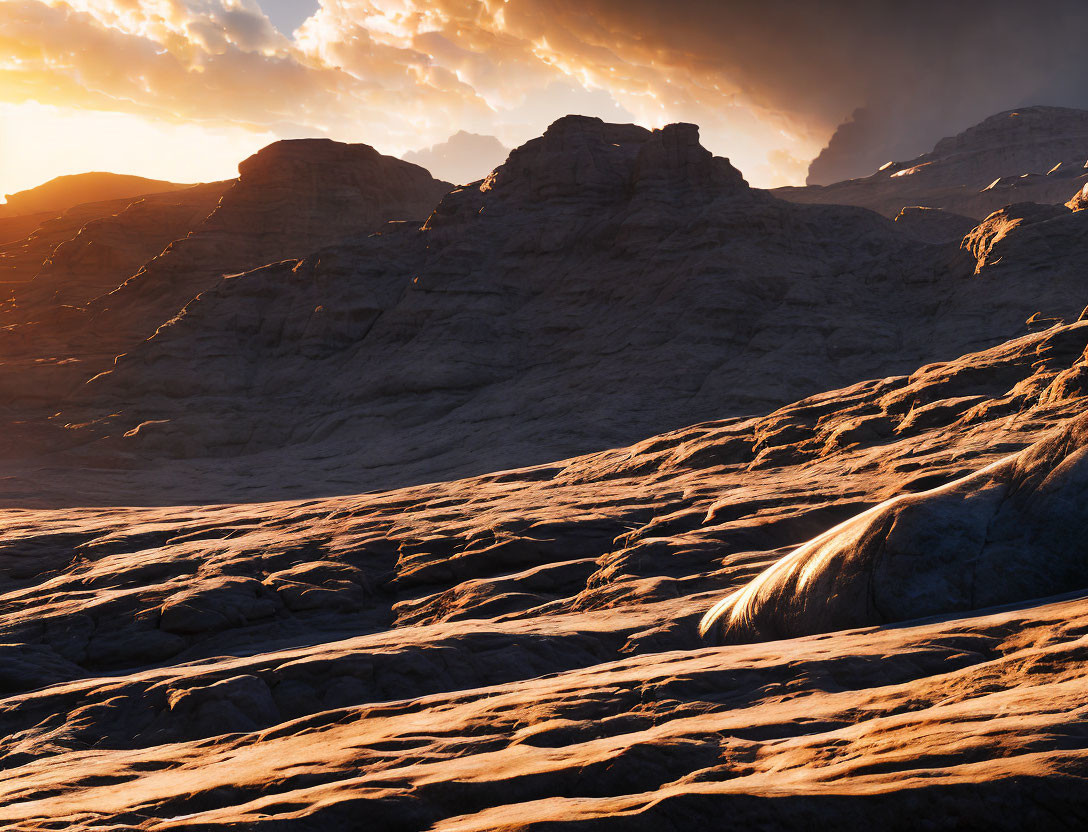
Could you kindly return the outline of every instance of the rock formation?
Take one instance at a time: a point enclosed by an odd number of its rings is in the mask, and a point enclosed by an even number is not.
[[[263,264],[299,256],[350,237],[364,236],[390,220],[422,221],[450,186],[433,179],[423,168],[382,155],[367,145],[340,143],[322,139],[277,141],[239,164],[239,178],[212,213],[187,236],[175,242],[114,291],[100,297],[87,306],[98,333],[123,331],[130,342],[149,336],[194,296],[217,284],[222,275],[244,271]]]
[[[24,284],[12,287],[19,310],[5,310],[5,323],[18,324],[33,321],[35,314],[47,314],[59,306],[82,307],[95,298],[116,288],[119,281],[132,274],[174,240],[183,237],[211,213],[229,184],[220,182],[146,196],[133,201],[125,199],[106,203],[91,203],[74,207],[61,216],[38,225],[33,236],[0,250],[0,258],[11,262],[13,271],[19,269],[18,263],[34,269],[25,281],[19,281],[16,274],[8,274],[13,283]]]
[[[211,214],[193,219],[213,188],[121,205],[105,217],[73,225],[23,288],[26,305],[4,311],[0,456],[0,827],[24,830],[87,829],[517,830],[745,828],[1080,830],[1088,813],[1088,765],[1081,728],[1088,624],[1088,325],[1083,271],[1088,215],[1076,182],[1053,204],[1009,203],[978,221],[941,209],[906,209],[891,220],[860,207],[790,203],[749,187],[734,166],[702,149],[692,124],[649,130],[570,116],[521,147],[479,184],[450,191],[417,168],[356,145],[277,143],[249,161]],[[117,289],[86,298],[179,226],[197,224]],[[44,324],[34,286],[72,299],[66,319]]]
[[[1028,449],[959,480],[925,492],[897,497],[861,514],[805,544],[714,607],[701,622],[703,633],[715,631],[727,641],[762,641],[975,610],[1028,599],[1050,596],[1088,586],[1088,415],[1083,415]],[[1083,361],[1054,384],[1074,379],[1080,393],[1087,389],[1088,367]]]
[[[630,442],[698,420],[763,412],[826,386],[905,371],[1022,333],[1029,317],[1073,320],[1082,310],[1079,229],[1019,224],[999,246],[1008,255],[988,258],[979,246],[958,249],[958,234],[909,231],[859,208],[794,205],[749,188],[736,168],[700,147],[695,126],[676,125],[655,131],[570,116],[521,148],[480,185],[456,190],[445,197],[421,229],[400,224],[364,239],[220,281],[79,393],[56,421],[81,426],[68,440],[175,458],[246,455],[289,447],[300,453],[352,458],[356,488],[390,487],[532,464]],[[1063,238],[1057,249],[1033,241],[1044,227]],[[151,266],[141,278],[150,290],[161,284]],[[1051,264],[1044,274],[1031,262],[1037,253]],[[511,412],[514,401],[536,403],[529,411]]]
[[[993,211],[1013,202],[1064,203],[1088,178],[1088,111],[1040,106],[1000,113],[957,135],[940,140],[930,152],[908,161],[890,162],[870,176],[831,184],[776,189],[776,195],[792,201],[860,205],[894,218],[907,205],[940,208],[980,220]]]
[[[26,241],[0,253],[38,266],[33,281],[14,289],[9,308],[0,312],[6,326],[7,355],[22,359],[0,368],[0,388],[17,398],[44,396],[55,400],[111,365],[114,357],[134,347],[177,314],[189,299],[218,283],[223,275],[309,252],[328,244],[368,233],[390,220],[423,220],[450,186],[432,179],[422,168],[379,154],[367,145],[348,145],[323,139],[276,142],[241,163],[237,182],[213,184],[124,204],[110,203],[113,215],[76,208]]]
[[[77,205],[126,199],[130,201],[139,196],[184,189],[191,185],[105,172],[93,172],[71,175],[59,176],[37,187],[6,195],[4,204],[0,205],[0,216],[4,218],[40,214],[59,215]]]
[[[6,509],[0,550],[1,820],[31,830],[70,826],[355,828],[361,809],[385,828],[627,827],[628,818],[658,829],[676,820],[713,827],[726,806],[732,819],[786,831],[810,817],[904,829],[971,813],[993,829],[1076,828],[1083,808],[1085,763],[1070,720],[1083,701],[1084,632],[1088,609],[1076,570],[1060,572],[1062,544],[1084,546],[1074,527],[1053,522],[1084,507],[1061,502],[1083,485],[1084,363],[1088,322],[1057,327],[903,375],[824,392],[761,417],[702,423],[621,448],[531,468],[377,494],[247,504],[245,477],[228,482],[234,502],[200,507]],[[956,510],[1012,483],[986,563],[1013,565],[1013,582],[989,572],[977,603],[1019,601],[1014,608],[971,612],[950,595],[922,598],[924,615],[951,601],[958,617],[747,646],[707,647],[695,627],[716,596],[740,589],[798,545],[863,512],[912,511],[962,535],[966,526],[931,501],[952,499]],[[906,548],[892,588],[907,600],[919,585]],[[134,486],[166,495],[177,470]],[[102,477],[85,469],[63,484],[69,494]],[[1024,601],[1025,593],[1081,590],[1073,596]],[[951,562],[928,561],[951,576],[961,550],[947,548]],[[1016,532],[1042,527],[1050,538],[1018,541]]]

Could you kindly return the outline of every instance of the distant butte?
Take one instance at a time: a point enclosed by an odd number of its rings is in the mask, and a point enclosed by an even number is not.
[[[78,204],[132,198],[142,195],[178,190],[190,187],[189,185],[128,175],[103,172],[93,172],[57,177],[37,187],[7,195],[5,204],[0,205],[0,217],[12,217],[24,215],[47,213],[58,215]]]

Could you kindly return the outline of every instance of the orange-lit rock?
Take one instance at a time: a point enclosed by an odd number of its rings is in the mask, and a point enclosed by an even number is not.
[[[1055,205],[1009,205],[977,223],[951,213],[907,210],[895,222],[859,207],[791,204],[749,187],[735,167],[703,150],[691,124],[657,130],[566,117],[475,186],[454,190],[368,148],[320,142],[277,143],[241,165],[243,175],[206,219],[192,219],[212,191],[178,191],[75,224],[30,284],[68,293],[75,306],[38,300],[4,309],[0,458],[0,827],[16,829],[615,830],[704,829],[1081,829],[1088,771],[1080,719],[1088,704],[1085,430],[1088,385],[1088,321],[1083,320],[1086,212]],[[77,298],[176,228],[197,224],[112,293]],[[706,636],[699,620],[727,597]]]

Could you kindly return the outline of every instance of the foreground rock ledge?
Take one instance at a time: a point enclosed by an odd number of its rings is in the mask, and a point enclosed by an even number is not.
[[[864,512],[803,545],[710,609],[700,625],[701,632],[728,642],[745,642],[784,638],[982,608],[1075,590],[1088,583],[1088,420],[1087,413],[1035,445],[964,478],[926,492],[897,497]]]

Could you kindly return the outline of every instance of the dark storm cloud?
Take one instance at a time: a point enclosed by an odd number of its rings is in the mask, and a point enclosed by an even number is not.
[[[818,128],[838,125],[860,109],[856,122],[837,139],[839,154],[826,154],[823,166],[828,179],[870,172],[874,164],[927,150],[939,137],[957,131],[997,111],[1031,103],[1088,106],[1088,63],[1085,59],[1085,38],[1088,34],[1088,4],[1071,0],[1040,0],[1036,2],[886,2],[761,0],[757,2],[710,2],[706,0],[512,0],[525,17],[545,15],[594,40],[641,51],[645,59],[657,53],[663,60],[727,78],[746,101]],[[853,166],[841,156],[856,155]]]

